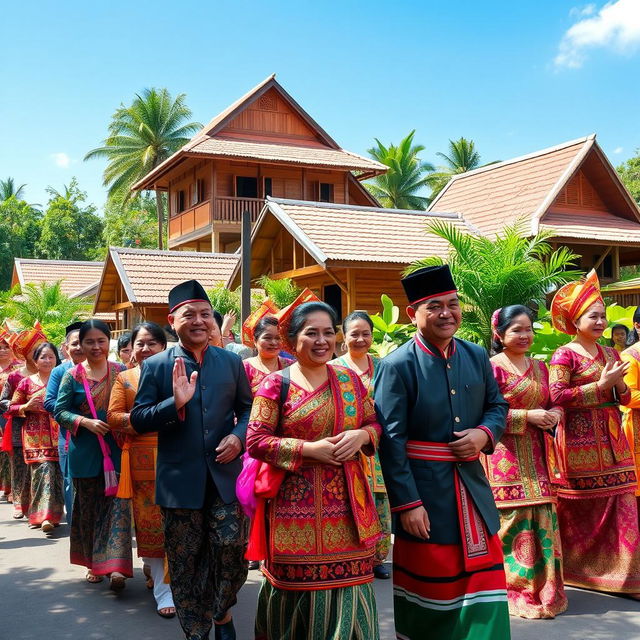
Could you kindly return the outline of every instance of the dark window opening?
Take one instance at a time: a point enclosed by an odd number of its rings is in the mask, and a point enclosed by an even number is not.
[[[177,192],[176,197],[176,209],[177,213],[179,213],[185,210],[186,205],[185,204],[185,190],[181,190]]]
[[[614,277],[613,270],[613,258],[609,253],[604,259],[596,270],[597,275],[601,278],[607,278],[611,279]],[[602,255],[594,255],[593,262],[594,266],[600,259]]]
[[[341,323],[343,318],[342,313],[342,292],[338,284],[324,285],[324,301],[333,308],[337,315],[338,323]]]
[[[205,183],[204,179],[197,179],[192,188],[192,205],[195,205],[205,200]]]
[[[257,178],[240,176],[236,176],[236,197],[247,198],[258,198],[258,183]]]
[[[265,197],[268,196],[272,196],[272,178],[264,178],[264,189]]]
[[[319,202],[334,202],[334,185],[329,183],[320,183],[319,188]]]

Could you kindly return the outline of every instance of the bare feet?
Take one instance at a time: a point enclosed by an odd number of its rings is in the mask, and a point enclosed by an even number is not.
[[[99,583],[103,581],[103,577],[95,575],[92,571],[88,570],[85,577],[86,581],[92,584],[94,584]]]
[[[176,613],[175,611],[175,607],[165,607],[157,610],[158,615],[164,618],[171,618],[175,617]]]

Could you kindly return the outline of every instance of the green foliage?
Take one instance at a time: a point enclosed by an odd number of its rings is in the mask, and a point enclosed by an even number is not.
[[[441,191],[448,182],[452,176],[470,171],[484,165],[481,164],[481,157],[475,147],[473,140],[462,137],[457,140],[449,140],[449,146],[448,155],[440,152],[436,154],[445,161],[446,166],[441,166],[429,177],[429,183],[432,189],[431,200]],[[487,164],[493,164],[493,162]]]
[[[42,219],[41,233],[36,248],[39,257],[50,259],[83,260],[91,260],[99,258],[103,252],[102,243],[103,220],[95,213],[96,209],[93,205],[85,205],[87,194],[79,189],[76,178],[72,178],[71,182],[61,193],[50,187],[46,190],[51,196]]]
[[[434,170],[432,165],[419,159],[417,155],[426,148],[422,145],[413,145],[415,130],[413,130],[396,145],[391,144],[387,147],[375,138],[377,146],[367,151],[377,161],[388,166],[389,170],[384,174],[373,178],[371,182],[363,184],[370,192],[384,207],[402,209],[425,209],[429,202],[428,198],[417,194],[429,185],[429,177],[425,174]]]
[[[139,248],[155,248],[157,244],[157,210],[156,199],[146,192],[137,196],[125,203],[121,202],[114,198],[109,198],[105,207],[104,216],[104,228],[103,237],[105,246],[115,246]]]
[[[228,289],[223,283],[219,283],[206,292],[213,307],[213,308],[223,315],[231,311],[235,313],[237,317],[240,317],[241,299],[241,291],[239,287],[234,291]]]
[[[10,319],[13,312],[12,303],[14,297],[20,294],[20,285],[16,285],[13,287],[5,291],[0,291],[0,325],[2,325],[6,319]]]
[[[40,228],[42,212],[13,195],[0,202],[0,290],[7,289],[10,285],[14,261],[14,257],[36,257],[36,247],[40,234]]]
[[[581,272],[570,269],[579,257],[563,246],[554,252],[547,241],[551,234],[541,233],[531,239],[521,234],[517,226],[508,226],[494,239],[464,233],[454,226],[439,220],[428,225],[428,231],[446,240],[450,246],[448,261],[461,299],[463,315],[463,324],[461,336],[489,347],[491,338],[490,322],[493,311],[497,308],[512,304],[525,304],[533,307],[543,304],[547,295],[560,286],[579,277]],[[440,257],[429,257],[412,263],[405,272],[409,273],[426,266],[444,264]]]
[[[186,94],[180,94],[174,99],[166,88],[158,89],[152,88],[136,94],[131,106],[121,105],[115,112],[109,125],[109,134],[102,146],[87,152],[85,160],[95,158],[106,159],[108,163],[103,175],[103,183],[108,189],[109,195],[124,203],[132,197],[131,186],[188,142],[192,135],[202,128],[199,122],[187,122],[191,117],[192,113],[185,103]],[[161,194],[157,192],[157,216],[160,227],[164,226],[164,209]],[[158,246],[162,248],[162,237],[158,237]]]
[[[399,315],[399,308],[394,305],[390,297],[385,294],[381,295],[382,312],[370,316],[374,326],[373,333],[373,341],[371,352],[379,357],[384,357],[393,351],[399,346],[408,340],[415,332],[415,326],[411,324],[402,324],[398,323]]]
[[[3,306],[0,300],[0,310],[9,317],[23,329],[32,327],[36,320],[40,322],[46,335],[54,344],[59,345],[65,338],[65,327],[73,322],[87,318],[91,314],[92,306],[89,300],[78,298],[70,298],[61,291],[60,281],[50,285],[44,282],[36,285],[28,284],[21,290],[17,288],[13,290],[9,300]]]
[[[619,165],[616,169],[622,181],[637,203],[640,204],[640,149],[636,149],[636,155],[625,162]]]
[[[276,279],[272,279],[267,276],[262,276],[258,281],[258,285],[264,290],[266,295],[277,307],[281,309],[292,303],[302,291],[291,278]]]
[[[26,184],[16,186],[14,179],[15,178],[9,177],[4,180],[0,180],[0,203],[14,196],[18,200],[22,200],[24,195],[24,191]]]

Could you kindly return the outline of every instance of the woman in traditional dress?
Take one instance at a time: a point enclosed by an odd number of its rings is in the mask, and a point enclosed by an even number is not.
[[[491,456],[483,456],[483,462],[500,514],[501,527],[499,533],[503,545],[510,614],[527,618],[552,618],[566,610],[568,605],[563,585],[561,544],[556,511],[557,496],[551,481],[557,481],[555,464],[550,471],[548,453],[554,453],[553,431],[563,416],[562,409],[552,406],[550,400],[548,370],[544,362],[525,356],[533,342],[533,316],[529,309],[521,305],[512,305],[495,311],[492,321],[494,355],[491,360],[493,372],[502,394],[509,404],[505,432]]]
[[[335,347],[335,316],[331,307],[321,302],[307,302],[280,316],[280,328],[298,360],[286,370],[267,376],[256,393],[247,434],[247,450],[251,456],[266,463],[273,477],[269,487],[275,496],[262,512],[260,505],[253,520],[250,545],[268,535],[263,571],[265,578],[259,594],[255,635],[258,640],[316,640],[377,640],[379,635],[372,569],[375,544],[380,535],[380,525],[364,470],[359,458],[360,450],[371,456],[379,441],[380,432],[371,398],[357,375],[348,368],[328,364]]]
[[[47,341],[36,347],[33,357],[37,370],[35,374],[22,379],[16,388],[8,413],[13,416],[23,418],[22,427],[22,448],[24,459],[30,473],[30,504],[28,514],[30,528],[41,528],[44,533],[49,533],[59,524],[63,514],[64,504],[62,485],[62,475],[59,464],[58,445],[58,425],[44,408],[43,403],[47,385],[52,369],[60,363],[56,347]]]
[[[623,428],[633,454],[637,478],[640,478],[640,345],[638,333],[640,329],[640,307],[636,307],[633,317],[633,327],[629,336],[630,346],[620,354],[622,361],[628,363],[629,367],[624,379],[630,390],[630,397],[623,407]],[[636,489],[636,496],[640,498],[640,484]]]
[[[120,448],[123,438],[118,434],[112,435],[105,420],[111,391],[117,376],[124,369],[124,365],[108,361],[110,330],[103,321],[92,319],[83,323],[79,331],[80,342],[87,361],[71,368],[63,375],[55,407],[55,416],[58,423],[71,432],[68,454],[69,467],[75,491],[70,539],[70,563],[87,567],[86,580],[91,583],[101,582],[104,575],[110,575],[110,587],[115,590],[124,588],[125,578],[133,576],[131,541],[131,518],[129,501],[120,498],[105,496],[105,479],[103,469],[103,453],[99,436],[103,439],[116,471],[120,469]],[[90,400],[84,389],[89,388]],[[95,410],[94,418],[91,404]]]
[[[155,503],[155,460],[157,453],[157,433],[139,434],[131,427],[129,415],[134,403],[144,360],[166,348],[167,339],[161,327],[151,322],[144,322],[134,328],[131,335],[132,355],[131,361],[136,366],[119,374],[116,379],[112,391],[107,414],[107,421],[113,433],[126,434],[121,461],[121,473],[117,497],[131,500],[137,546],[137,554],[149,568],[149,576],[152,581],[157,613],[162,617],[171,618],[176,615],[170,585],[164,582],[164,537],[161,510]]]
[[[619,404],[629,403],[630,391],[623,379],[629,364],[622,363],[617,350],[597,344],[607,325],[605,309],[595,271],[591,271],[586,279],[563,286],[556,294],[552,303],[552,318],[555,328],[576,338],[556,351],[551,359],[550,376],[551,402],[565,409],[565,423],[558,430],[559,453],[567,473],[567,486],[558,488],[558,516],[563,548],[564,579],[566,584],[601,591],[626,594],[640,599],[640,533],[638,529],[638,511],[635,498],[636,478],[635,468],[629,444],[622,428]]]
[[[0,392],[1,392],[8,377],[12,372],[20,368],[21,364],[14,356],[8,341],[10,333],[0,326]],[[9,453],[5,451],[0,451],[0,499],[9,500],[11,492],[11,462]],[[0,439],[1,441],[5,419],[0,412]]]
[[[330,363],[348,367],[358,374],[370,396],[373,397],[373,383],[377,366],[379,359],[371,356],[369,352],[373,339],[373,323],[366,311],[354,311],[343,320],[342,330],[347,351],[345,355],[334,360]],[[380,579],[387,579],[391,576],[384,564],[390,548],[391,540],[391,512],[377,452],[373,457],[363,456],[363,461],[376,506],[383,534],[376,545],[376,550],[374,560],[374,575]]]
[[[9,374],[2,389],[0,396],[0,414],[4,414],[6,421],[3,431],[2,450],[8,452],[10,456],[11,484],[14,509],[13,518],[20,519],[28,514],[30,499],[30,473],[25,461],[22,449],[22,435],[21,426],[24,419],[20,417],[10,415],[8,411],[11,401],[20,381],[27,376],[35,374],[37,369],[33,358],[33,354],[38,346],[47,341],[40,325],[37,321],[33,329],[14,334],[10,339],[10,346],[16,355],[24,360],[23,365]]]

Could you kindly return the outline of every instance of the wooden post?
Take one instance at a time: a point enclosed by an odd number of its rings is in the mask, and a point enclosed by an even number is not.
[[[251,300],[251,238],[251,214],[249,210],[245,209],[242,214],[241,252],[241,310],[242,322],[244,322],[251,312],[250,304]]]
[[[345,204],[349,204],[349,188],[348,173],[344,173],[344,202]]]
[[[219,250],[215,248],[214,225],[215,225],[214,221],[216,201],[217,186],[216,183],[217,177],[215,160],[211,165],[211,182],[210,201],[209,220],[211,227],[211,251],[214,253]]]
[[[620,279],[620,247],[616,245],[614,249],[613,260],[613,274],[614,282],[618,282]]]

